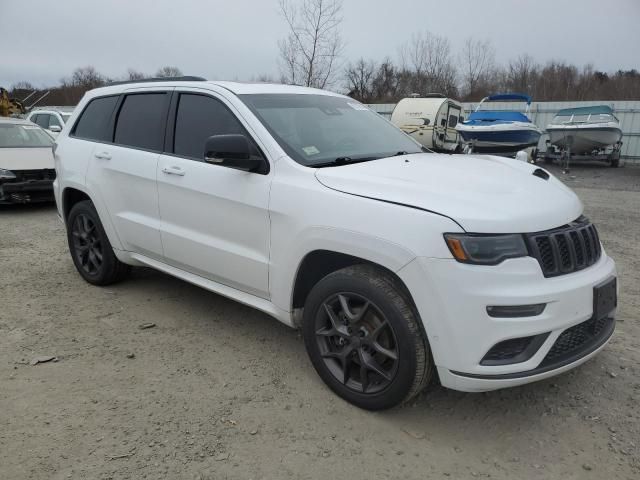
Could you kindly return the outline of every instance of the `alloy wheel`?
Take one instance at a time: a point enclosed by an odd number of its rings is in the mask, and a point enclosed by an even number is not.
[[[316,316],[315,335],[322,359],[329,370],[336,379],[348,388],[359,393],[370,394],[381,392],[391,384],[395,377],[398,369],[399,350],[395,334],[389,321],[378,307],[363,296],[353,293],[344,292],[333,295],[324,301]]]
[[[95,275],[99,273],[103,262],[103,254],[102,243],[95,223],[87,214],[78,214],[73,222],[72,233],[74,252],[77,260],[83,270],[90,275]]]

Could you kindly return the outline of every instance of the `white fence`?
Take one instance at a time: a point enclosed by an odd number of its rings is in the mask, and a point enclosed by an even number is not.
[[[623,134],[622,158],[634,162],[640,162],[640,101],[590,101],[586,102],[532,102],[529,116],[534,123],[544,130],[559,109],[598,105],[608,105],[613,109],[622,126]],[[396,104],[368,104],[370,108],[389,119]],[[502,102],[492,104],[492,109],[515,110],[522,109],[523,103]],[[465,117],[476,108],[477,103],[464,103]],[[542,135],[539,147],[544,150],[547,136]]]

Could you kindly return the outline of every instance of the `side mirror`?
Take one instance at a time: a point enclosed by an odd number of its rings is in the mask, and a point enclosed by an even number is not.
[[[261,158],[251,158],[251,148],[248,139],[243,134],[226,134],[212,136],[207,139],[205,145],[205,150],[204,161],[208,163],[219,165],[250,172],[264,173],[265,161]]]
[[[59,125],[53,125],[48,128],[51,132],[56,133],[60,133],[62,129]]]

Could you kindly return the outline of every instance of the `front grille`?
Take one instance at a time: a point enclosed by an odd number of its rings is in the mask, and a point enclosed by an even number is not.
[[[593,318],[569,328],[560,334],[556,341],[539,366],[542,367],[562,360],[584,349],[586,345],[596,342],[606,331],[605,327],[611,324],[614,320],[608,317],[604,317],[597,320]]]
[[[586,218],[582,217],[575,221],[558,229],[526,235],[532,256],[538,260],[545,277],[551,277],[579,271],[592,265],[599,260],[601,253],[601,246],[596,228]]]

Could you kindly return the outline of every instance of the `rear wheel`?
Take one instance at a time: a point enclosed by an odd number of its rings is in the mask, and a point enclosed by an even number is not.
[[[119,261],[115,255],[92,202],[87,200],[79,202],[72,207],[67,220],[67,233],[69,249],[75,266],[79,273],[87,282],[97,285],[106,285],[117,282],[125,277],[130,270],[129,266]]]
[[[393,277],[383,270],[365,264],[346,268],[328,275],[312,289],[305,304],[303,322],[303,334],[307,351],[318,374],[333,391],[346,400],[362,408],[373,410],[389,408],[407,401],[424,388],[431,378],[433,369],[429,348],[411,303]]]

